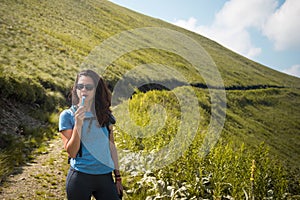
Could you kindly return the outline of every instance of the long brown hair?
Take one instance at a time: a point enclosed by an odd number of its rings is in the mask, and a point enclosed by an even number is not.
[[[79,102],[79,98],[77,94],[76,87],[78,81],[81,76],[89,76],[93,81],[96,88],[94,100],[92,104],[92,111],[95,116],[96,114],[97,120],[100,126],[105,126],[109,121],[109,115],[111,112],[110,108],[111,104],[111,93],[102,77],[101,77],[95,72],[91,70],[84,70],[80,72],[79,72],[76,78],[72,91],[72,104],[76,106]]]

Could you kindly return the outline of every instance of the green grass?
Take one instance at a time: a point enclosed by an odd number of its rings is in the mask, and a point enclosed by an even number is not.
[[[153,91],[146,93],[138,93],[128,102],[130,114],[126,109],[127,101],[115,108],[114,112],[118,118],[116,138],[118,148],[128,150],[121,156],[125,170],[126,178],[127,199],[144,199],[151,196],[170,198],[188,198],[203,197],[217,199],[230,196],[236,199],[241,199],[253,196],[259,199],[270,197],[277,199],[288,198],[289,193],[296,194],[299,187],[299,180],[290,178],[288,174],[297,173],[298,155],[299,138],[295,132],[298,127],[288,127],[283,122],[274,121],[273,112],[284,115],[278,111],[285,110],[288,99],[292,96],[299,96],[299,93],[292,92],[288,89],[275,89],[242,91],[228,91],[228,105],[227,118],[220,138],[215,147],[211,149],[207,156],[201,157],[201,151],[210,117],[205,107],[210,107],[209,101],[205,100],[208,95],[206,90],[200,89],[195,91],[201,102],[200,109],[201,121],[196,135],[187,149],[176,161],[170,164],[166,164],[168,161],[155,158],[147,164],[153,166],[160,162],[166,165],[162,168],[154,168],[152,172],[143,175],[138,169],[146,171],[147,167],[129,155],[128,151],[137,153],[142,151],[142,155],[149,155],[160,150],[171,143],[177,135],[180,124],[180,107],[172,91]],[[158,105],[163,106],[159,109],[165,109],[166,117],[165,123],[161,129],[157,129],[158,124],[156,120],[161,118],[153,116],[153,106]],[[288,158],[285,152],[278,150],[288,147],[292,148]],[[286,115],[290,116],[290,120],[295,121],[297,110],[292,114],[287,112]],[[136,129],[131,123],[135,124],[141,127],[147,127],[150,122],[150,127],[146,129]],[[182,145],[188,138],[187,133],[181,137]],[[272,99],[274,94],[277,98],[276,101],[269,101],[268,98]],[[126,114],[131,116],[131,122],[129,122]],[[185,87],[176,89],[185,92]],[[171,152],[179,153],[175,148]],[[145,136],[138,131],[145,131]],[[169,152],[168,157],[175,156]],[[153,137],[150,133],[156,133]],[[287,139],[292,136],[296,138]],[[252,175],[254,179],[250,180]],[[254,171],[250,172],[253,167]]]
[[[200,123],[193,142],[177,161],[167,166],[165,170],[157,171],[147,175],[156,179],[153,183],[147,182],[147,178],[126,176],[127,199],[134,199],[143,195],[171,195],[172,187],[177,195],[204,196],[211,198],[219,198],[228,194],[238,199],[250,194],[250,170],[254,159],[256,167],[253,192],[257,198],[272,195],[277,198],[286,192],[295,193],[299,190],[299,173],[295,170],[300,167],[299,152],[300,139],[299,137],[300,79],[273,70],[243,57],[206,38],[157,19],[151,18],[115,5],[108,1],[96,0],[77,1],[67,0],[58,1],[52,0],[45,1],[33,0],[1,0],[0,5],[0,90],[1,99],[13,99],[27,107],[34,105],[36,109],[29,112],[30,116],[56,126],[58,113],[69,104],[66,99],[80,66],[93,49],[109,38],[124,31],[145,27],[161,27],[180,32],[191,38],[210,55],[222,77],[226,91],[227,104],[226,119],[221,135],[221,140],[205,159],[198,159],[199,150],[198,146],[203,142],[211,116],[211,98],[207,89],[193,87],[193,91],[198,99]],[[182,115],[180,102],[173,93],[184,95],[187,87],[178,87],[168,91],[152,91],[145,94],[138,92],[130,101],[119,99],[118,104],[114,109],[118,120],[118,133],[116,137],[119,148],[135,152],[142,151],[146,154],[152,151],[157,152],[163,147],[171,143],[178,131]],[[125,73],[134,71],[136,66],[155,63],[155,66],[146,65],[147,69],[131,77],[132,81],[139,80],[149,81],[154,76],[155,80],[167,84],[176,81],[175,72],[185,78],[187,84],[206,85],[203,75],[196,71],[195,67],[184,58],[173,52],[159,49],[150,48],[146,49],[136,49],[123,55],[110,64],[103,75],[113,88]],[[10,173],[14,166],[24,162],[23,153],[33,147],[38,148],[40,143],[45,140],[44,134],[37,133],[40,129],[33,130],[24,124],[28,134],[24,138],[15,136],[11,133],[0,132],[0,137],[9,141],[11,148],[1,149],[1,175]],[[137,138],[131,135],[140,134],[134,125],[128,126],[126,132],[122,127],[126,126],[126,122],[123,118],[127,104],[128,102],[131,120],[142,128],[148,128],[148,133]],[[143,39],[154,45],[165,44],[158,39],[154,42],[146,35]],[[274,194],[266,194],[269,188],[266,182],[271,180]],[[157,130],[150,123],[165,123],[161,129]],[[56,131],[49,125],[47,137]],[[120,43],[112,50],[119,51],[124,44]],[[165,190],[159,180],[163,180],[170,190]],[[187,114],[186,117],[192,122],[195,116]],[[122,90],[136,89],[123,86]],[[162,66],[166,66],[173,70],[165,70]],[[217,118],[224,112],[220,109]],[[207,70],[211,69],[207,66],[201,66]],[[18,159],[13,159],[11,155],[16,155]],[[190,133],[194,130],[185,127]],[[166,112],[160,112],[164,106]],[[215,191],[209,194],[204,191]],[[284,168],[292,168],[285,172]],[[163,119],[158,115],[163,113]],[[154,185],[156,189],[150,190]],[[178,153],[175,148],[173,153]],[[261,190],[256,186],[261,185]],[[39,195],[44,195],[42,190]]]
[[[263,90],[235,91],[227,92],[227,100],[228,104],[227,118],[228,122],[225,126],[225,131],[229,137],[234,136],[245,142],[254,146],[259,142],[265,141],[271,147],[271,151],[274,152],[282,159],[289,157],[288,160],[291,166],[299,166],[300,161],[299,158],[299,149],[293,148],[300,145],[299,140],[300,142],[299,133],[300,127],[297,119],[299,119],[299,100],[300,90],[282,89],[265,89]],[[290,152],[288,157],[286,152]],[[279,150],[281,149],[285,149],[285,151]]]

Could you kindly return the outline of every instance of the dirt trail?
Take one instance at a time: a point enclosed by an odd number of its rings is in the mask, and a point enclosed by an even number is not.
[[[65,179],[68,168],[67,160],[67,156],[62,147],[62,143],[59,137],[49,141],[46,152],[37,156],[32,162],[18,169],[16,173],[7,178],[5,182],[0,188],[0,200],[30,199],[60,199],[58,200],[66,199],[65,194]]]

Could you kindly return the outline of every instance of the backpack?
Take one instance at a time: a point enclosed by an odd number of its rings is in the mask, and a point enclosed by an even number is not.
[[[116,120],[114,116],[110,113],[108,113],[109,117],[109,122],[105,125],[107,129],[109,134],[110,134],[110,132],[109,125],[111,124],[115,124],[116,122]],[[93,120],[98,119],[95,117],[87,117],[89,118],[85,118],[84,121],[87,121],[88,119],[89,123],[88,127],[89,129],[91,125]],[[79,156],[77,157],[82,157],[82,144],[80,141],[80,145],[77,155]],[[77,107],[76,106],[72,106],[70,109],[73,114],[75,114],[75,113],[77,109]],[[68,164],[70,164],[70,159],[72,158],[68,157]]]

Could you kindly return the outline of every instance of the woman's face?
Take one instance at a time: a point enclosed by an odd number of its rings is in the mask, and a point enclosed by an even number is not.
[[[84,105],[90,105],[94,98],[96,87],[96,86],[94,83],[92,78],[88,76],[80,76],[78,80],[76,88],[77,94],[79,98],[79,105],[81,105],[83,95],[84,96],[86,96]]]

